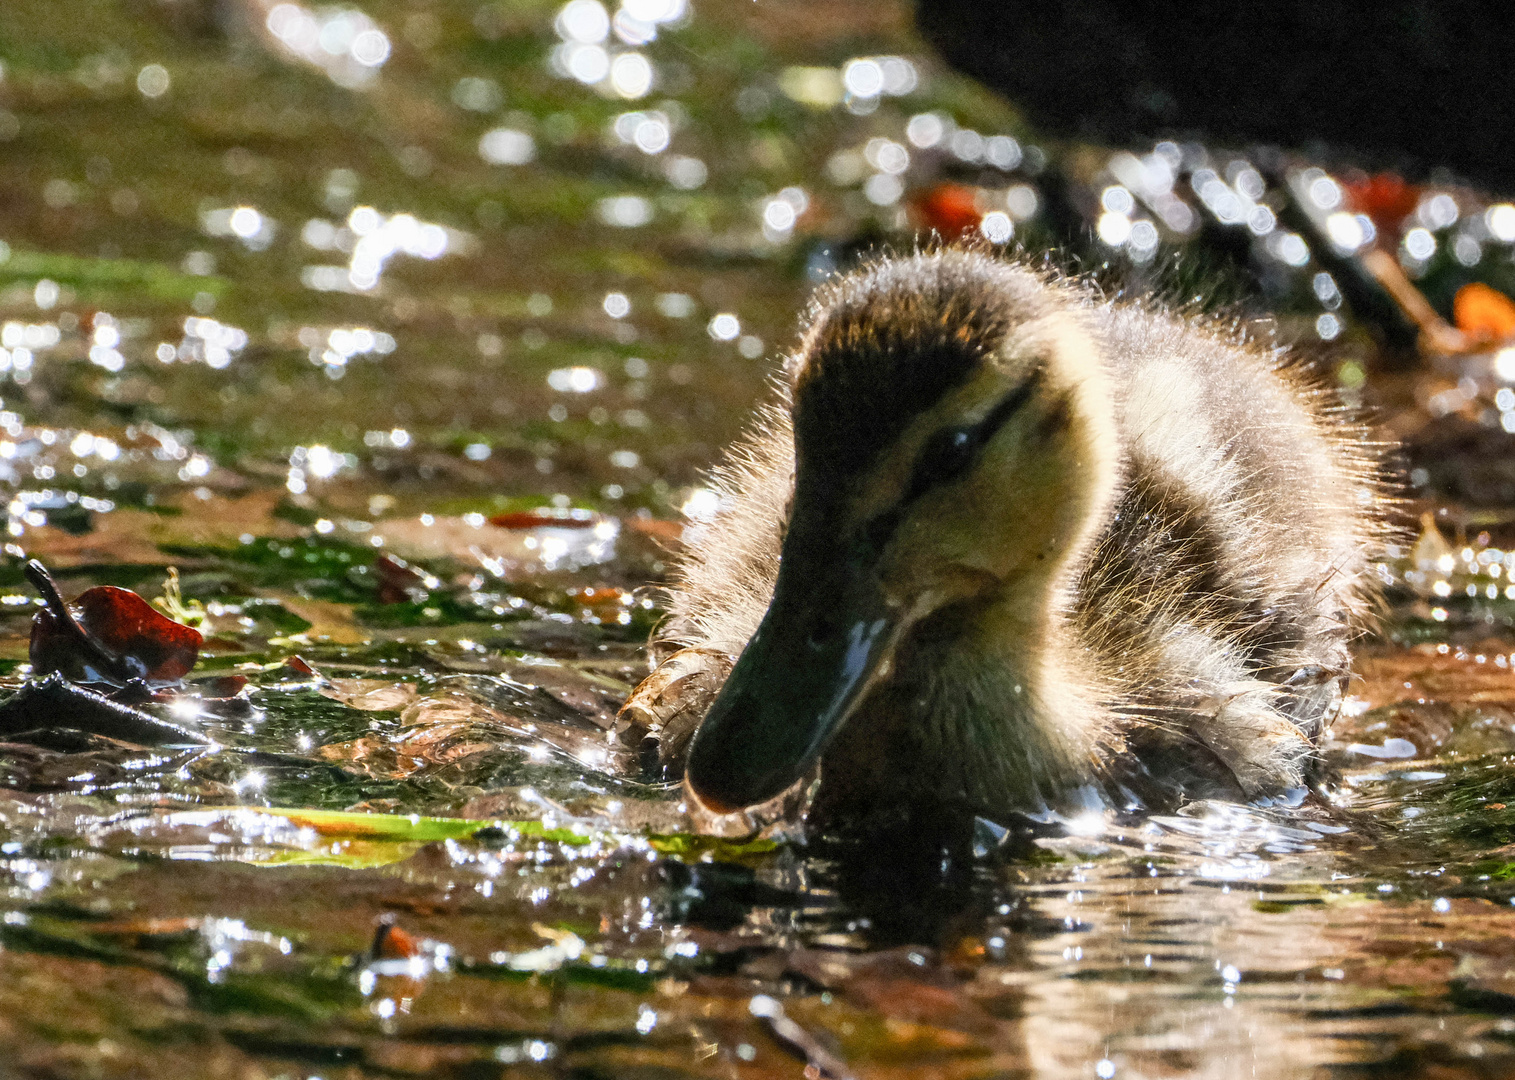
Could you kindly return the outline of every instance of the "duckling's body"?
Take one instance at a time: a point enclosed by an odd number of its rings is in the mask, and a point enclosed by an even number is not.
[[[1089,789],[1256,796],[1298,786],[1339,699],[1351,637],[1368,607],[1372,561],[1384,533],[1377,450],[1296,365],[1216,323],[1173,316],[1150,304],[1108,304],[1077,283],[1057,282],[974,253],[951,250],[876,263],[824,289],[814,303],[782,397],[714,475],[722,506],[713,520],[691,528],[658,643],[666,661],[627,706],[652,729],[673,713],[707,713],[688,750],[688,783],[707,805],[727,811],[775,797],[821,763],[817,813],[846,821],[919,805],[954,805],[992,818],[1085,798]]]

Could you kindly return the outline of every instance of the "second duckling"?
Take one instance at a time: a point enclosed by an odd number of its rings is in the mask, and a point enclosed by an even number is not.
[[[1120,803],[1153,791],[1251,798],[1298,787],[1341,698],[1351,641],[1370,609],[1374,560],[1387,534],[1381,450],[1300,363],[1217,322],[1169,313],[1156,303],[1107,303],[1090,287],[960,249],[879,260],[822,288],[813,302],[779,397],[713,475],[721,506],[713,520],[692,525],[669,595],[670,617],[653,644],[662,663],[632,696],[622,715],[657,740],[668,769],[687,767],[687,785],[708,808],[727,812],[773,799],[820,768],[814,813],[828,822],[865,820],[915,806],[958,808],[994,819],[1085,800],[1095,790]]]

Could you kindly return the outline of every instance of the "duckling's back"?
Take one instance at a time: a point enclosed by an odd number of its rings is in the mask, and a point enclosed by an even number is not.
[[[1348,642],[1367,617],[1373,589],[1372,565],[1386,533],[1380,447],[1305,366],[1284,351],[1249,342],[1222,322],[1178,316],[1150,303],[1097,305],[1092,315],[1116,397],[1115,418],[1122,445],[1124,480],[1111,520],[1078,579],[1075,619],[1079,637],[1098,659],[1132,754],[1146,769],[1234,779],[1244,795],[1299,784],[1308,754],[1333,716],[1348,669]]]

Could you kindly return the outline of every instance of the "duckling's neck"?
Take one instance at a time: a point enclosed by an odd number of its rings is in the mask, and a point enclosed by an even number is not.
[[[992,597],[942,610],[914,628],[902,645],[894,675],[879,686],[851,723],[844,726],[824,759],[816,813],[827,821],[860,823],[910,812],[915,806],[957,806],[993,818],[1017,811],[1032,812],[1060,803],[1060,796],[1089,782],[1094,751],[1104,730],[1104,714],[1087,680],[1079,676],[1068,659],[1076,656],[1061,598],[1046,577],[1018,579]]]
[[[966,625],[953,667],[961,666],[962,680],[955,680],[963,699],[948,711],[962,716],[964,753],[973,754],[973,747],[995,746],[998,752],[982,766],[997,766],[999,784],[1011,795],[1032,791],[1045,800],[1055,792],[1086,782],[1096,749],[1107,733],[1108,719],[1093,678],[1076,643],[1071,620],[1073,568],[1065,565],[1044,573],[1030,573],[1011,582]]]
[[[819,810],[828,819],[865,820],[916,805],[959,805],[989,817],[1058,805],[1061,795],[1089,783],[1096,750],[1109,725],[1093,683],[1079,667],[1068,614],[1069,592],[1062,582],[1073,568],[1045,561],[1030,571],[974,599],[942,608],[913,626],[899,646],[894,669],[840,733],[825,757]]]

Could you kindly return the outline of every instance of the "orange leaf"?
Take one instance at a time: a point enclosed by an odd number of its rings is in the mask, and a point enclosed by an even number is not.
[[[1471,336],[1503,340],[1515,337],[1515,302],[1500,292],[1480,282],[1472,282],[1459,289],[1454,299],[1453,310],[1454,322],[1458,329]]]
[[[414,937],[396,924],[392,915],[386,915],[379,918],[370,950],[371,958],[377,960],[408,959],[419,955],[421,951],[420,944]]]

